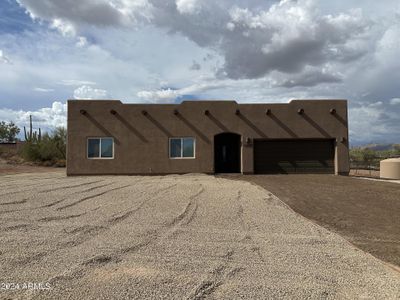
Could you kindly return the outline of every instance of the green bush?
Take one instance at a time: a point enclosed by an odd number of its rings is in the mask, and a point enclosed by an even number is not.
[[[0,141],[3,142],[14,142],[17,140],[16,138],[20,131],[20,129],[12,122],[7,123],[3,121],[1,121],[0,124]]]
[[[377,169],[379,169],[381,159],[382,160],[388,158],[400,156],[400,145],[393,145],[393,149],[387,150],[375,150],[367,148],[354,148],[350,149],[350,157],[351,167],[354,168]]]
[[[30,161],[40,161],[40,158],[39,145],[31,142],[26,142],[23,146],[20,154],[25,160]]]
[[[21,151],[21,155],[26,161],[41,162],[47,165],[56,165],[60,166],[65,165],[66,153],[66,140],[67,132],[65,128],[60,127],[51,133],[50,134],[46,133],[41,137],[41,139],[35,142],[30,141],[26,142]]]

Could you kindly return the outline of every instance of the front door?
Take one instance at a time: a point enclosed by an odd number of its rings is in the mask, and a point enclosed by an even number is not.
[[[233,133],[223,133],[215,136],[214,139],[214,161],[215,173],[241,173],[241,139],[240,135]]]

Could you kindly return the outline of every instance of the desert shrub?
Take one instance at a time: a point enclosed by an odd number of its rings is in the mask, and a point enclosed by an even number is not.
[[[42,138],[41,140],[38,144],[40,159],[42,161],[53,161],[60,158],[61,154],[58,149],[56,145],[56,143],[53,137],[46,133],[45,133]]]
[[[25,160],[29,161],[40,162],[45,165],[56,165],[60,166],[65,165],[66,153],[66,129],[61,127],[54,130],[51,134],[47,133],[43,134],[40,140],[33,142],[26,142],[22,148],[21,155]]]
[[[67,131],[65,127],[57,127],[53,133],[52,139],[55,146],[61,156],[59,159],[61,159],[65,160],[66,158],[66,147],[67,135]]]
[[[18,127],[12,122],[7,123],[3,121],[1,121],[0,124],[0,141],[3,142],[15,142],[16,140],[16,138],[20,131],[19,127]]]
[[[387,158],[396,157],[400,157],[400,145],[394,145],[392,149],[386,150],[375,150],[367,148],[354,148],[350,149],[350,160],[352,168],[369,169],[379,169],[380,161]]]
[[[53,165],[55,167],[66,167],[66,160],[64,159],[60,159],[56,161],[55,162]]]
[[[30,161],[39,161],[41,157],[40,155],[39,146],[37,143],[30,142],[26,142],[21,149],[21,153],[20,154],[25,160]]]

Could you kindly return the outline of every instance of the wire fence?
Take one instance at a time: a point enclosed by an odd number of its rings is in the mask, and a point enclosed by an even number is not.
[[[367,170],[379,171],[380,169],[380,160],[378,160],[376,161],[367,162],[361,161],[351,161],[350,164],[350,169],[354,169]]]

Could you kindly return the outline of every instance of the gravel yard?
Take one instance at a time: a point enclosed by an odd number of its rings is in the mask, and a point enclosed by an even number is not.
[[[332,231],[339,233],[359,248],[370,253],[379,258],[400,268],[400,181],[367,179],[348,176],[337,176],[322,174],[306,174],[298,175],[243,175],[227,176],[232,179],[249,181],[265,188],[287,204],[294,210],[307,218]]]
[[[0,298],[57,299],[137,299],[141,298],[190,299],[282,298],[341,299],[369,298],[376,299],[399,299],[400,273],[371,256],[357,249],[341,237],[311,222],[294,212],[269,192],[251,183],[195,174],[145,177],[139,176],[66,177],[63,172],[0,175],[0,279],[1,285]],[[41,283],[50,289],[15,289],[16,283]],[[12,290],[7,283],[14,283]]]

